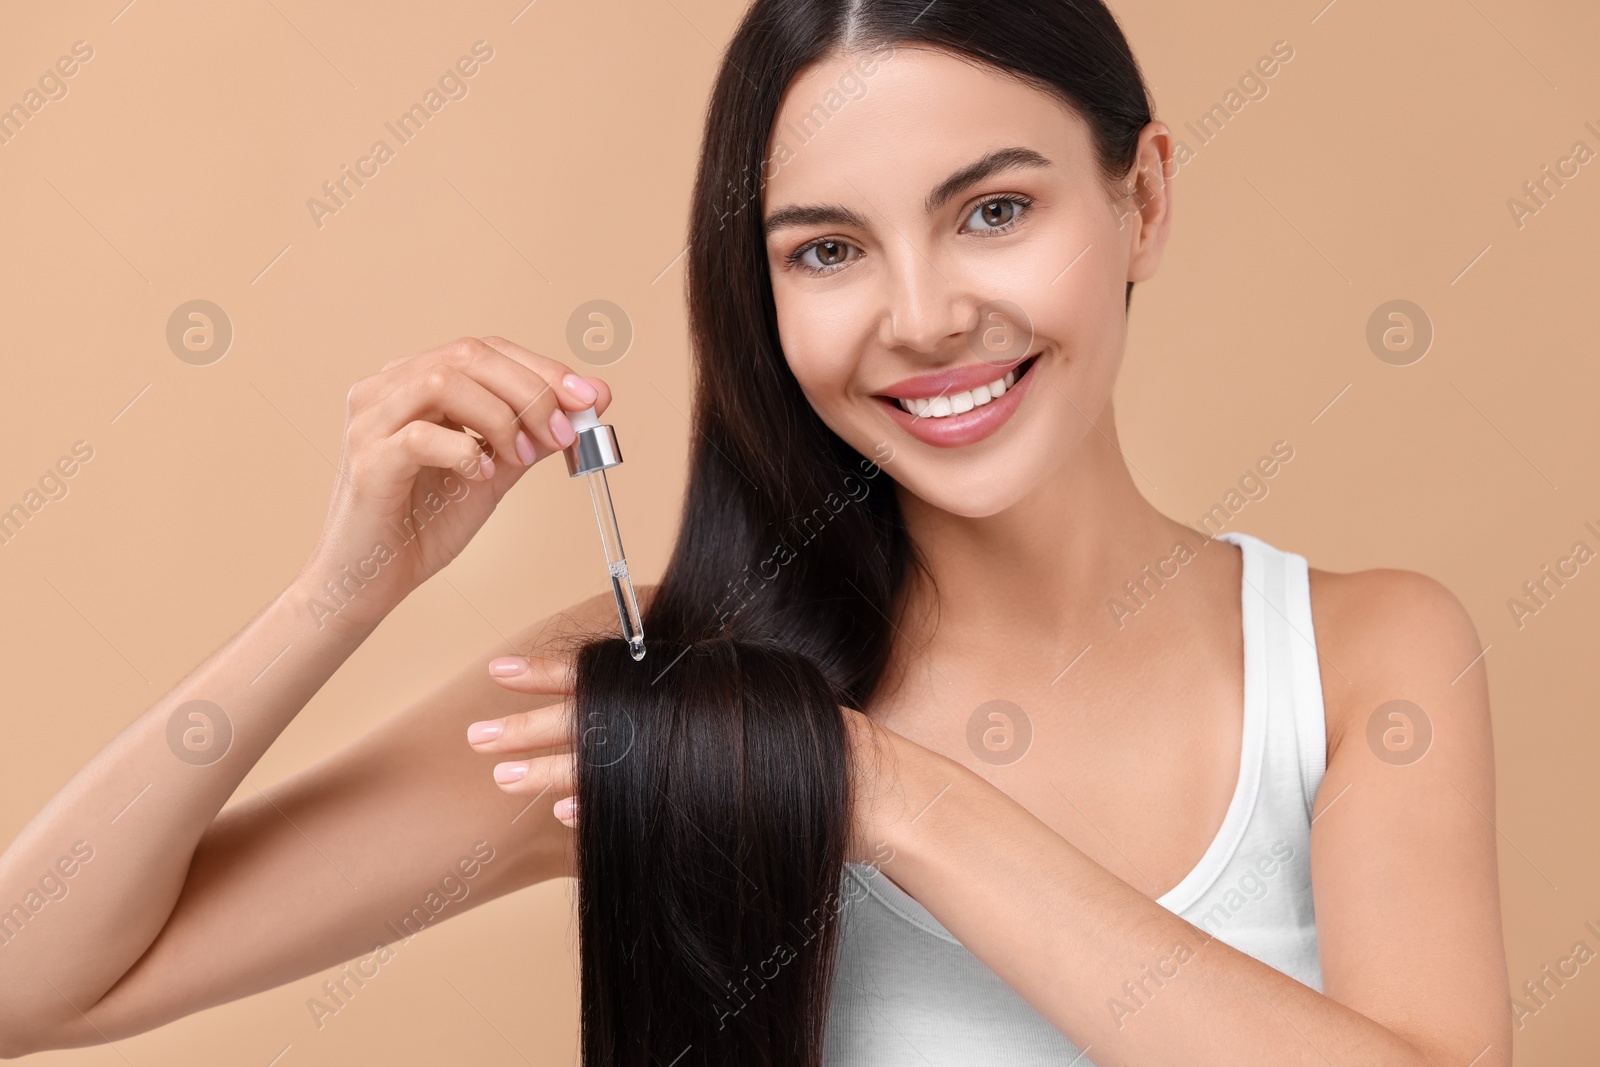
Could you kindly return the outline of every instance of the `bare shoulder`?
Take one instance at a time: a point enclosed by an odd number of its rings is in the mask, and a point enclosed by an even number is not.
[[[1464,605],[1448,587],[1424,573],[1396,568],[1375,568],[1350,573],[1309,568],[1313,624],[1320,663],[1331,760],[1339,741],[1353,728],[1359,733],[1368,714],[1381,703],[1439,683],[1468,685],[1469,677],[1460,677],[1482,652],[1478,631]],[[1482,683],[1483,671],[1475,671],[1478,685]]]
[[[1484,651],[1469,614],[1457,596],[1438,580],[1414,571],[1383,568],[1350,573],[1310,570],[1312,613],[1330,736],[1327,764],[1312,818],[1311,866],[1324,994],[1402,1035],[1434,1062],[1508,1066],[1512,1032],[1499,904],[1493,742]]]

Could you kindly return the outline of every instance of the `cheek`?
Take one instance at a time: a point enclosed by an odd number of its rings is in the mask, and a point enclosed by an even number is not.
[[[1013,298],[1032,318],[1035,333],[1043,338],[1065,342],[1074,339],[1093,348],[1102,339],[1106,326],[1119,326],[1124,317],[1123,304],[1127,271],[1127,257],[1116,227],[1097,217],[1075,217],[1049,240],[1040,240],[1007,261],[1005,285],[1016,294]]]
[[[842,403],[845,399],[859,360],[867,330],[865,316],[842,295],[821,293],[800,295],[775,293],[780,340],[785,358],[802,389],[818,408]]]
[[[1125,342],[1126,314],[1124,307],[1126,268],[1113,246],[1096,244],[1084,251],[1082,246],[1069,250],[1065,258],[1045,271],[1042,282],[1037,276],[1024,281],[1015,300],[1030,313],[1037,344],[1048,344],[1058,349],[1057,386],[1078,402],[1094,404],[1114,380]]]

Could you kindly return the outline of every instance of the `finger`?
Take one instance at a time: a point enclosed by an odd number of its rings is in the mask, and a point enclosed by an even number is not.
[[[552,394],[559,404],[551,409],[550,418],[552,427],[560,427],[559,437],[569,442],[570,419],[562,423],[566,411],[578,411],[592,406],[598,416],[609,407],[612,400],[611,389],[602,379],[582,375],[567,369],[559,379],[553,379]],[[510,357],[520,360],[539,361],[536,365],[549,367],[553,370],[564,369],[564,365],[531,352],[500,337],[487,337],[485,342],[496,346]]]
[[[495,468],[493,459],[484,452],[475,438],[463,432],[451,430],[434,422],[416,420],[405,425],[391,436],[387,447],[378,450],[377,471],[380,477],[392,483],[402,483],[411,481],[423,467],[451,468],[469,479],[486,480],[493,477]]]
[[[396,358],[389,361],[383,365],[380,372],[387,372],[398,366],[416,358],[416,354]]]
[[[529,368],[550,384],[560,402],[560,406],[568,411],[578,411],[594,405],[599,412],[600,393],[594,382],[575,372],[568,365],[537,353],[497,335],[482,337],[483,342],[509,358]]]
[[[504,440],[494,440],[497,452],[513,451],[517,461],[527,466],[571,442],[571,426],[564,413],[557,416],[560,398],[547,379],[527,365],[476,338],[462,338],[415,357],[390,362],[368,390],[367,405],[378,412],[374,417],[388,421],[377,428],[380,433],[392,432],[398,403],[401,416],[416,415],[403,407],[403,401],[414,395],[419,382],[442,392],[452,370],[472,380],[499,399],[514,413]],[[526,438],[521,449],[514,448],[519,428]],[[495,437],[485,429],[484,436]]]
[[[576,824],[578,809],[576,798],[569,796],[557,801],[553,807],[553,813],[557,820],[572,829],[576,829]]]
[[[596,390],[597,398],[594,404],[597,415],[601,414],[610,406],[612,395],[608,385],[601,378],[585,376],[584,380]]]
[[[560,383],[571,372],[578,381],[553,386],[563,407],[568,410],[581,410],[591,404],[609,404],[609,391],[600,390],[603,396],[591,397],[590,392],[599,384],[599,380],[575,374],[568,365],[536,353],[502,337],[496,335],[483,338],[463,337],[422,353],[404,356],[390,360],[383,365],[377,377],[422,357],[428,357],[433,361],[445,360],[463,364],[469,363],[486,348],[507,358],[533,373],[545,384]]]
[[[569,410],[581,410],[592,403],[594,391],[581,377],[569,373],[565,365],[528,352],[502,338],[489,339],[465,338],[447,347],[441,358],[456,366],[507,402],[540,448],[540,453],[530,463],[567,446],[574,439],[571,424],[565,413]]]
[[[567,412],[582,410],[592,405],[599,394],[582,377],[569,371],[565,365],[522,348],[498,336],[483,338],[482,343],[497,353],[509,364],[516,367],[539,383],[539,389],[526,403],[518,405],[518,412],[525,422],[548,427],[558,450],[571,443],[575,435]]]
[[[518,434],[521,428],[513,410],[502,398],[456,366],[443,363],[421,364],[403,384],[378,402],[364,420],[366,432],[392,432],[408,423],[419,420],[437,423],[446,420],[457,423],[483,437],[490,444],[489,453],[494,460],[524,466],[523,457],[534,453],[524,445],[522,454],[518,450]],[[545,437],[551,437],[549,427],[544,428]]]
[[[550,792],[569,795],[574,789],[573,758],[570,753],[497,763],[493,772],[495,782],[502,791],[510,794],[535,796]]]
[[[468,743],[477,751],[499,753],[534,752],[570,744],[573,736],[570,702],[562,701],[547,706],[513,714],[499,719],[476,722],[467,728]]]
[[[504,688],[518,692],[544,694],[573,693],[573,682],[570,662],[556,657],[535,657],[507,656],[491,660],[488,666],[491,677]]]

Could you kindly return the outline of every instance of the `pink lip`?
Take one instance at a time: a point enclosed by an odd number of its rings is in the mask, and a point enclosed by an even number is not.
[[[985,439],[999,430],[1018,408],[1029,390],[1039,368],[1035,365],[999,398],[962,414],[938,418],[915,416],[890,399],[879,398],[891,419],[914,438],[936,447],[959,447]],[[984,384],[995,379],[990,378],[974,384]],[[911,395],[926,396],[931,394],[920,393]]]
[[[969,390],[981,385],[986,385],[1003,377],[1027,359],[1026,355],[1006,364],[979,364],[907,378],[879,391],[876,395],[904,399],[928,398]]]

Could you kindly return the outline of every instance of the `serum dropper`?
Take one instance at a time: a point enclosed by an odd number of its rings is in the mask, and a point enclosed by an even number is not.
[[[614,507],[605,473],[605,469],[621,464],[622,458],[614,430],[610,425],[600,423],[593,406],[568,414],[576,438],[564,451],[570,478],[584,476],[587,480],[624,638],[635,661],[643,660],[645,654],[641,616],[624,553]]]

